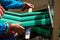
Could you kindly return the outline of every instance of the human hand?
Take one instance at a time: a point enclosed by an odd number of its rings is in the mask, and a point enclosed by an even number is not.
[[[23,12],[25,9],[34,8],[34,5],[30,3],[25,2],[25,5],[22,10]]]
[[[24,28],[19,24],[10,24],[12,25],[12,29],[14,32],[19,34],[20,35],[24,32],[25,28]]]

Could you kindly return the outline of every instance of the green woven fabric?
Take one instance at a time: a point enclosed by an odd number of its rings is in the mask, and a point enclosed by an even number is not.
[[[4,14],[3,18],[14,20],[19,21],[27,21],[31,20],[42,19],[49,18],[48,14],[43,15],[39,15],[27,16],[22,17],[16,16],[5,14]]]
[[[25,16],[29,16],[38,15],[48,14],[48,12],[30,12],[22,13],[18,13],[7,11],[5,11],[5,15],[6,14],[12,15],[15,16],[13,15],[21,17]]]
[[[47,27],[50,28],[46,25],[52,26],[50,24],[50,19],[49,18],[43,19],[34,20],[26,21],[21,22],[8,19],[2,18],[0,21],[1,22],[6,22],[15,23],[19,23],[24,27],[33,27],[38,25],[42,27]]]
[[[39,27],[32,27],[32,31],[45,37],[51,37],[51,30],[50,29],[46,29]]]
[[[12,12],[6,11],[5,12],[5,13],[0,21],[1,22],[6,22],[15,23],[19,23],[24,27],[33,27],[38,25],[42,27],[47,27],[50,28],[48,27],[51,26],[50,20],[48,12],[28,12],[21,14]],[[50,25],[49,26],[48,26],[46,25]]]
[[[0,22],[6,22],[15,23],[13,24],[18,23],[19,23],[24,27],[32,27],[32,31],[37,33],[46,37],[50,37],[51,36],[51,32],[49,28],[51,28],[51,24],[50,19],[48,12],[27,12],[22,14],[13,12],[5,11],[5,13],[1,19]]]

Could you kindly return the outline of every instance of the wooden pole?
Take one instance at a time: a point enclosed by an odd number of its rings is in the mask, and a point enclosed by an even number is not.
[[[55,0],[54,11],[54,23],[53,34],[53,40],[59,40],[58,35],[59,26],[60,16],[60,0]]]
[[[30,38],[31,27],[26,27],[29,29],[26,29],[25,38],[25,39],[29,40]],[[28,12],[32,12],[32,8],[29,8]],[[27,33],[28,33],[28,34],[27,35]]]

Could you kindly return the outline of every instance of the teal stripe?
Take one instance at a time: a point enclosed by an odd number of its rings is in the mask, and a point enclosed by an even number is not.
[[[10,19],[18,21],[26,21],[39,19],[49,18],[49,15],[48,14],[42,15],[38,15],[32,16],[22,17],[14,16],[6,14],[4,14],[3,18]]]
[[[50,29],[48,30],[45,29],[40,27],[32,27],[32,31],[38,33],[39,35],[43,35],[45,37],[50,37],[51,36],[51,32]]]
[[[21,16],[25,16],[34,15],[38,15],[41,14],[39,15],[43,14],[47,14],[49,12],[31,12],[21,13],[17,13],[13,12],[5,11],[5,14],[14,15]]]
[[[3,18],[0,20],[1,23],[9,22],[12,23],[20,23],[17,21],[11,20]]]
[[[24,27],[30,26],[31,27],[37,25],[43,25],[50,24],[50,22],[49,18],[45,19],[34,20],[21,22],[12,20],[7,19],[3,18],[0,20],[0,22],[6,22],[15,23],[19,23]],[[42,20],[42,21],[41,22],[41,20]],[[47,20],[49,21],[46,21]]]
[[[39,25],[43,25],[50,24],[50,21],[48,17],[47,19],[45,19],[33,20],[29,21],[21,22],[22,26],[32,26]],[[41,20],[42,20],[42,21],[41,22]],[[47,20],[49,21],[46,21]]]

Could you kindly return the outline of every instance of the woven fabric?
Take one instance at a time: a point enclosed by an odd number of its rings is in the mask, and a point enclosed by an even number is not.
[[[21,14],[20,14],[12,12],[6,12],[6,15],[5,13],[0,21],[1,22],[6,22],[15,23],[19,23],[24,27],[34,27],[39,25],[41,27],[47,27],[51,26],[50,18],[48,12],[35,12],[27,13],[29,12]]]
[[[44,12],[34,12],[28,13],[28,12],[23,14],[19,14],[11,12],[9,13],[8,11],[7,13],[3,15],[2,20],[1,18],[0,22],[6,22],[15,23],[19,23],[24,27],[33,27],[38,25],[42,27],[49,27],[47,25],[51,26],[49,15],[47,12],[42,13]]]
[[[38,33],[39,34],[47,37],[48,36],[50,36],[50,31],[51,25],[50,18],[48,12],[30,12],[32,13],[27,12],[22,14],[12,12],[6,11],[6,13],[5,13],[0,21],[1,22],[6,22],[15,23],[19,23],[24,27],[32,27],[32,31]],[[44,34],[45,35],[43,35],[43,34]]]
[[[39,35],[46,37],[51,37],[52,32],[51,29],[46,29],[39,27],[32,27],[32,30],[30,31],[37,33]]]

